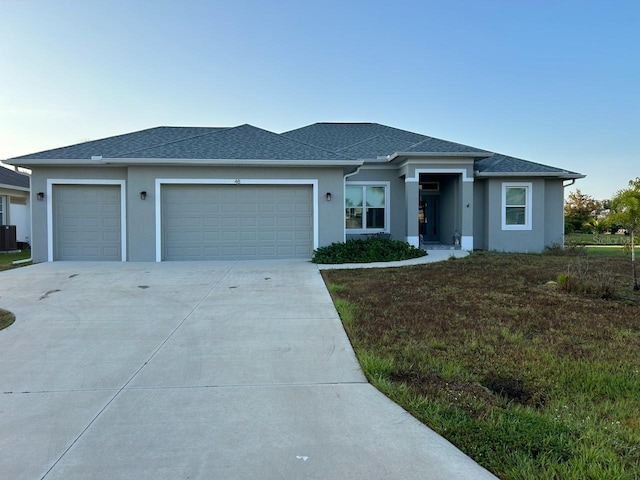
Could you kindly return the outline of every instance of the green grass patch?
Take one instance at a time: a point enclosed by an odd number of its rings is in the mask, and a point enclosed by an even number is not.
[[[595,245],[624,245],[630,241],[630,237],[626,235],[608,234],[573,233],[565,234],[565,244]]]
[[[12,313],[8,311],[1,309],[0,310],[0,330],[6,328],[14,323],[15,319],[15,315]]]
[[[640,299],[630,283],[630,262],[628,257],[570,256],[476,253],[457,261],[390,269],[331,270],[322,272],[327,284],[341,286],[330,291],[367,378],[381,391],[502,479],[530,479],[637,478],[640,464]],[[565,292],[555,281],[562,275],[581,274],[585,279],[604,278],[617,294],[606,298],[580,288]]]
[[[31,254],[31,250],[22,250],[21,252],[13,253],[0,253],[0,271],[6,270],[17,267],[16,265],[13,265],[13,262],[17,260],[21,260],[30,258]],[[18,266],[23,266],[26,264],[22,264]]]
[[[403,241],[388,239],[376,236],[374,236],[364,239],[348,240],[345,242],[336,242],[327,246],[321,247],[314,251],[312,262],[322,264],[364,263],[375,262],[384,262],[405,260],[419,257],[427,255],[426,251],[415,247]]]
[[[626,249],[622,246],[618,246],[589,245],[585,246],[587,254],[592,257],[622,257],[630,259],[631,255],[629,249]],[[637,253],[640,251],[636,247]]]

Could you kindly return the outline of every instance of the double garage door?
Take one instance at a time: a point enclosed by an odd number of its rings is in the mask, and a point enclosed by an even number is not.
[[[167,184],[161,186],[162,248],[162,260],[262,259],[277,258],[311,257],[313,248],[313,214],[312,187],[308,185],[180,185]]]
[[[313,250],[313,212],[312,189],[311,185],[219,185],[167,184],[161,186],[161,232],[162,260],[206,260],[229,259],[310,258]],[[53,260],[105,260],[118,261],[122,259],[121,220],[121,185],[55,185],[53,192]],[[135,235],[136,225],[132,225],[133,232],[129,235]]]

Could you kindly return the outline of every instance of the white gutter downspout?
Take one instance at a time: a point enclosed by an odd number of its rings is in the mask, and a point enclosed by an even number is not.
[[[31,187],[31,179],[30,177],[29,198],[29,213],[30,219],[29,217],[30,227],[30,239],[32,243],[33,237],[33,211],[32,213],[33,205]],[[27,259],[16,260],[11,263],[14,265],[20,265],[24,263],[33,262],[32,253],[29,258]],[[31,253],[33,250],[32,244],[30,245],[31,249],[30,248]]]
[[[563,182],[563,188],[569,187],[575,184],[576,180],[577,179],[571,179],[570,183],[566,184],[566,186]],[[565,246],[564,223],[564,207],[563,209],[563,250]]]
[[[347,178],[358,174],[363,166],[364,165],[359,165],[354,172],[348,173],[350,174],[345,174],[343,180],[343,198],[347,197],[346,196],[346,184]],[[343,230],[344,232],[343,237],[345,243],[346,241],[346,213],[345,208],[342,209],[343,213]]]

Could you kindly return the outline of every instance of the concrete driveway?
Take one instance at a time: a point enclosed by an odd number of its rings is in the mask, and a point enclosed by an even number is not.
[[[303,261],[160,263],[64,263],[40,264],[0,273],[0,306],[16,313],[16,324],[0,332],[0,473],[7,479],[272,479],[306,478],[329,479],[476,479],[495,478],[366,383],[316,266]]]

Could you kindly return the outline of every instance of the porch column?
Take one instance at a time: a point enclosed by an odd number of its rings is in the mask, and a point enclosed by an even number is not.
[[[473,249],[473,214],[474,210],[473,199],[474,198],[473,189],[474,184],[472,177],[467,177],[463,175],[462,182],[462,214],[461,237],[461,250],[472,251]]]
[[[419,234],[418,213],[419,207],[419,187],[418,178],[409,178],[405,177],[405,211],[407,216],[406,219],[406,241],[413,246],[419,247],[420,243]]]

